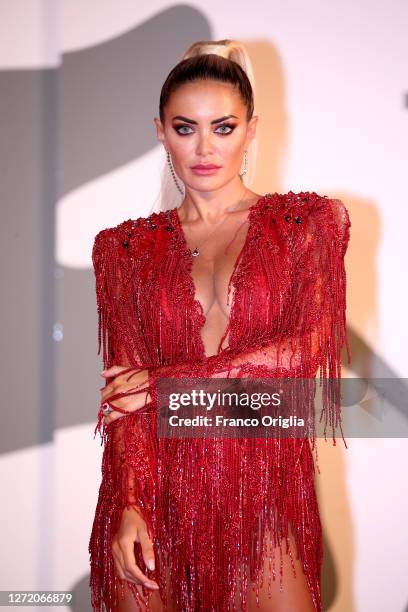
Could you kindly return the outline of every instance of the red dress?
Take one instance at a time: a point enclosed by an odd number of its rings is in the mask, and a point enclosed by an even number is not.
[[[288,544],[288,527],[290,523],[316,612],[322,609],[320,590],[322,558],[322,531],[315,491],[313,451],[316,434],[314,409],[309,409],[307,436],[279,439],[268,438],[170,439],[157,436],[157,382],[160,377],[181,378],[228,376],[254,378],[318,377],[323,385],[323,417],[325,435],[329,426],[334,442],[337,428],[341,433],[340,393],[341,351],[345,344],[350,358],[346,327],[346,283],[344,257],[349,239],[350,220],[343,202],[310,192],[264,195],[249,209],[248,232],[230,280],[233,297],[228,325],[223,339],[228,338],[228,347],[207,358],[200,332],[206,320],[200,303],[195,297],[191,253],[188,249],[176,208],[120,223],[117,227],[104,229],[96,236],[93,251],[99,321],[99,353],[102,346],[104,368],[116,364],[148,370],[150,395],[143,409],[130,413],[104,426],[99,412],[98,426],[104,445],[101,484],[89,546],[91,570],[90,584],[93,610],[113,610],[121,581],[116,575],[111,550],[112,538],[118,528],[123,508],[138,505],[153,540],[157,568],[151,572],[145,568],[139,544],[135,545],[136,564],[158,583],[165,610],[167,588],[177,609],[186,612],[232,612],[237,594],[242,611],[246,611],[249,582],[258,584],[262,577],[265,555],[272,556],[271,574],[282,574],[274,565],[274,552],[264,548],[265,531],[272,533],[275,548]],[[134,595],[134,610],[145,610],[134,584],[126,582]]]

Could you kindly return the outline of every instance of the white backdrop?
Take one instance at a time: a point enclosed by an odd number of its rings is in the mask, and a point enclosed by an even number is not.
[[[120,41],[133,39],[147,51],[126,60],[148,82],[150,65],[159,59],[168,70],[179,60],[183,49],[208,31],[211,38],[237,38],[246,44],[254,63],[257,86],[257,111],[260,116],[258,164],[254,190],[258,192],[314,191],[344,200],[351,217],[351,240],[346,259],[348,279],[348,321],[357,357],[345,376],[408,376],[406,310],[408,285],[401,280],[407,258],[407,177],[408,109],[406,76],[408,72],[408,4],[401,0],[392,2],[300,0],[236,2],[213,0],[179,5],[153,0],[148,3],[114,0],[10,2],[1,7],[0,70],[5,74],[50,70],[63,74],[75,59],[124,53]],[[0,454],[1,482],[4,494],[1,508],[3,527],[0,590],[34,589],[75,590],[85,598],[89,570],[87,548],[100,478],[101,446],[93,436],[98,400],[95,309],[92,333],[85,331],[92,362],[82,362],[81,379],[69,378],[77,393],[66,399],[66,371],[58,359],[63,344],[73,342],[68,326],[63,337],[57,337],[56,412],[63,406],[85,410],[80,391],[88,384],[87,418],[56,427],[53,441],[9,450]],[[404,439],[350,439],[347,448],[320,443],[318,487],[325,538],[324,594],[330,612],[403,612],[408,604],[406,581],[408,574],[407,535],[408,495],[406,474],[408,442]],[[146,214],[157,195],[160,148],[155,141],[153,117],[158,115],[159,79],[151,88],[157,104],[143,115],[129,113],[133,135],[143,132],[134,154],[128,152],[111,164],[116,146],[106,147],[85,180],[70,158],[70,107],[84,76],[76,66],[76,78],[62,76],[57,89],[57,132],[61,116],[60,175],[64,185],[55,201],[55,261],[58,271],[86,273],[87,282],[75,285],[78,291],[87,291],[87,306],[95,308],[90,256],[94,237],[100,229]],[[180,24],[186,44],[179,51],[174,41]],[[85,148],[95,126],[77,136]],[[74,336],[81,339],[81,311],[79,306]],[[57,302],[56,320],[63,323],[65,309]],[[87,74],[87,81],[98,80],[101,75]],[[161,36],[150,36],[159,23]],[[135,84],[135,90],[150,86],[144,82]],[[85,150],[82,167],[90,163]],[[4,419],[18,418],[7,410]],[[106,120],[111,129],[112,115],[108,112]],[[37,118],[47,123],[46,112]]]

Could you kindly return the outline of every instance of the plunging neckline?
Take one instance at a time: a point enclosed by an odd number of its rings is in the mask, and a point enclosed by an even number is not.
[[[197,313],[198,318],[197,325],[193,327],[197,330],[197,342],[200,349],[201,357],[208,358],[212,356],[207,355],[202,337],[201,332],[207,320],[201,301],[197,298],[196,287],[192,274],[193,260],[192,252],[189,248],[184,230],[178,212],[179,206],[169,210],[172,216],[173,226],[177,229],[175,233],[181,242],[181,247],[180,251],[183,258],[185,275],[188,282],[188,290],[194,307],[192,312]],[[231,290],[234,286],[234,292],[226,327],[220,339],[218,346],[217,351],[214,355],[219,355],[222,351],[227,349],[229,345],[222,350],[221,347],[229,333],[232,319],[233,321],[236,299],[236,288],[235,281],[243,263],[243,256],[249,245],[252,235],[254,214],[260,203],[268,196],[264,195],[259,198],[247,209],[248,213],[246,220],[242,223],[248,223],[247,232],[242,246],[235,260],[233,268],[227,286],[227,304]]]

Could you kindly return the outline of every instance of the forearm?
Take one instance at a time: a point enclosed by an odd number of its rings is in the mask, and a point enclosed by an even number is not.
[[[112,484],[112,493],[115,497],[115,505],[123,511],[132,507],[137,508],[148,526],[149,530],[154,530],[154,511],[156,506],[157,468],[159,454],[156,430],[156,419],[153,413],[141,415],[136,411],[123,418],[119,418],[106,428],[106,441],[105,452],[108,456],[108,467]]]
[[[146,369],[146,384],[151,384],[162,378],[187,378],[246,377],[249,372],[265,373],[265,376],[272,375],[275,370],[292,372],[304,362],[301,358],[302,351],[307,347],[312,359],[316,359],[318,352],[317,342],[311,338],[283,338],[273,341],[263,339],[243,350],[226,348],[220,354],[212,355],[200,361],[189,361],[159,366],[151,366]]]

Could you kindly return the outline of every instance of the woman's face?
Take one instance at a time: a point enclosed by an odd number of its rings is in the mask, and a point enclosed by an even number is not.
[[[244,150],[255,135],[258,118],[254,115],[248,123],[246,117],[246,108],[238,92],[228,83],[213,81],[199,81],[182,85],[172,94],[164,111],[165,115],[164,126],[159,119],[155,118],[158,138],[170,153],[176,174],[188,188],[203,192],[216,190],[238,176],[241,170]],[[218,166],[216,170],[200,170],[193,167],[200,165],[212,164]]]

